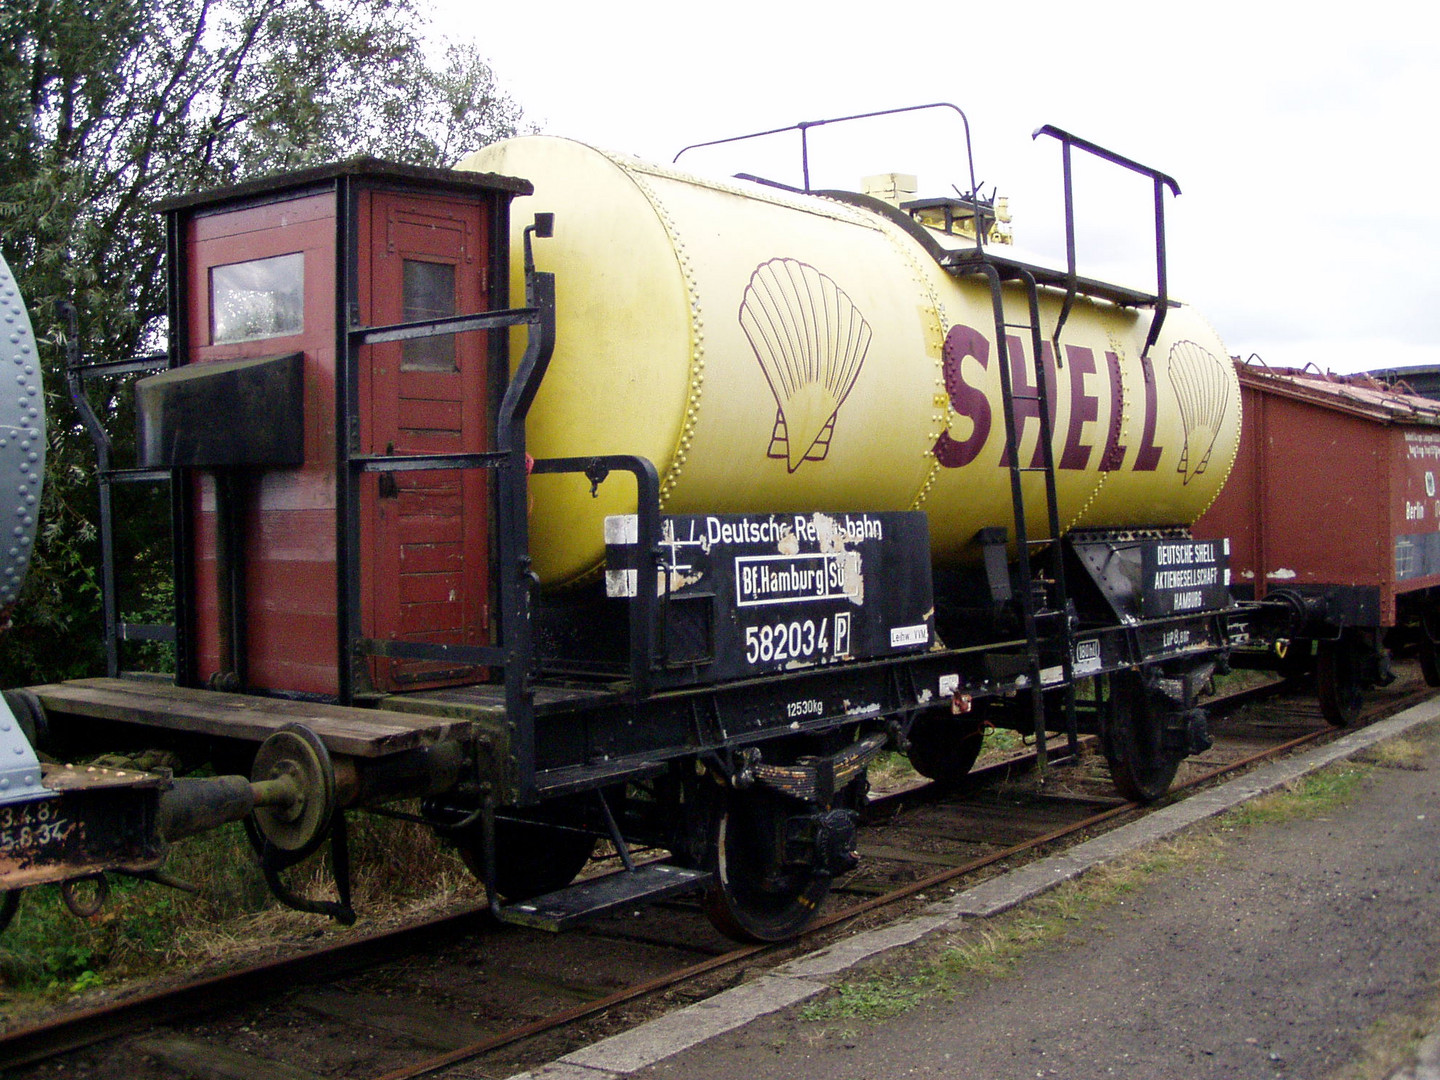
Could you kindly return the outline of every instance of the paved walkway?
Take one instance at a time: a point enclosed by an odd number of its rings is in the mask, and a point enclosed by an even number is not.
[[[852,937],[711,999],[569,1055],[531,1075],[552,1080],[685,1080],[736,1076],[756,1080],[882,1080],[901,1077],[986,1078],[1302,1078],[1350,1077],[1440,1080],[1440,1031],[1414,1046],[1440,1015],[1440,729],[1440,703],[1428,703],[1313,752],[1270,766],[1057,856],[934,905],[909,922]],[[1377,766],[1344,808],[1288,823],[1257,825],[1227,835],[1221,852],[1148,877],[1133,893],[1088,915],[1060,940],[1026,953],[1006,975],[956,982],[888,1020],[808,1020],[802,1006],[823,1000],[831,985],[878,970],[906,976],[937,955],[954,933],[970,930],[1074,876],[1341,759],[1403,734],[1424,749],[1420,759],[1403,767]],[[1351,1073],[1368,1042],[1404,1048],[1403,1064]]]

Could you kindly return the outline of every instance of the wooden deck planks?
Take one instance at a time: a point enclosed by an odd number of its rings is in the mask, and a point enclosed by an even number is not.
[[[101,678],[30,687],[48,711],[259,742],[290,723],[301,723],[312,729],[333,753],[363,757],[380,756],[464,735],[470,725],[461,719],[270,698],[178,687],[167,684]]]

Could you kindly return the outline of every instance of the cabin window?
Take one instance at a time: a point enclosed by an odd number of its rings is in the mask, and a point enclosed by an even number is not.
[[[304,254],[298,252],[273,257],[213,267],[210,272],[212,328],[212,343],[219,344],[293,335],[303,332],[304,283]]]
[[[407,259],[403,259],[403,320],[407,322],[448,317],[456,314],[456,269],[453,264]],[[454,334],[408,340],[403,343],[401,369],[410,371],[457,372]]]

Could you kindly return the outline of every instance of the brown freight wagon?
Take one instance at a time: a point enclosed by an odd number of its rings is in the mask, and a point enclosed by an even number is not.
[[[1192,530],[1197,538],[1229,538],[1232,591],[1239,600],[1270,600],[1292,607],[1296,634],[1261,655],[1243,655],[1236,659],[1300,677],[1313,669],[1324,713],[1332,723],[1344,724],[1355,718],[1363,688],[1390,681],[1388,649],[1416,641],[1427,681],[1440,686],[1435,647],[1440,580],[1440,402],[1380,384],[1367,375],[1340,376],[1238,363],[1243,403],[1241,448],[1226,486]]]

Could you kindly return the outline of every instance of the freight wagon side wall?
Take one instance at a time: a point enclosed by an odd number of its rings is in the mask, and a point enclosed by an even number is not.
[[[1393,552],[1394,593],[1403,594],[1440,585],[1440,428],[1414,425],[1395,425],[1389,428],[1388,458],[1392,472],[1390,518]]]
[[[1244,412],[1240,452],[1226,487],[1193,529],[1198,538],[1230,537],[1232,580],[1238,595],[1259,599],[1279,588],[1328,589],[1354,600],[1362,596],[1370,616],[1386,626],[1395,623],[1397,539],[1404,521],[1407,492],[1424,486],[1424,472],[1409,465],[1403,431],[1366,416],[1297,399],[1246,380],[1242,384]],[[1416,551],[1434,551],[1430,563],[1417,562],[1416,567],[1440,568],[1440,538],[1432,545],[1420,545]],[[1428,522],[1434,531],[1436,507],[1431,505]],[[1432,461],[1432,469],[1440,472],[1440,461]],[[1433,452],[1440,454],[1439,435]]]

